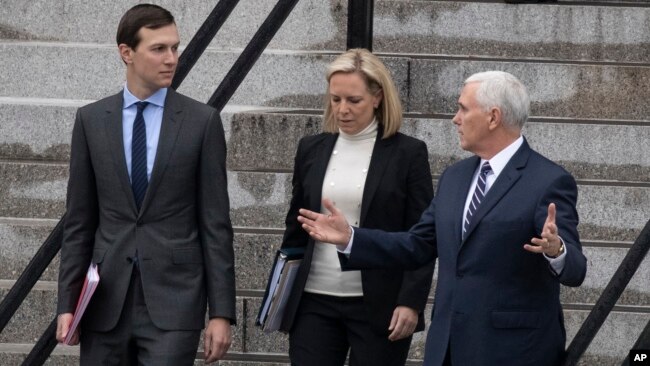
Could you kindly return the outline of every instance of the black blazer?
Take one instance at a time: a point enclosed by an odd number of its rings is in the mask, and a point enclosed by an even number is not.
[[[374,147],[363,193],[360,223],[360,227],[383,229],[387,231],[407,231],[418,219],[433,197],[432,181],[426,144],[422,141],[399,133],[386,139],[381,139],[382,126],[379,131]],[[291,329],[310,269],[314,246],[314,242],[297,222],[298,209],[305,208],[320,212],[323,180],[338,134],[323,133],[318,135],[305,137],[300,141],[295,158],[293,180],[293,194],[286,220],[286,227],[282,247],[307,247],[306,254],[298,273],[280,330],[287,331]],[[430,289],[434,267],[432,262],[414,271],[390,270],[365,270],[361,271],[364,300],[372,329],[379,334],[388,334],[388,327],[395,307],[399,305],[407,306],[420,312],[416,331],[424,330],[423,312]]]
[[[167,330],[201,329],[205,323],[206,302],[209,303],[209,316],[235,319],[234,260],[225,167],[226,151],[223,129],[218,111],[169,89],[166,97],[158,146],[150,183],[139,212],[136,207],[125,162],[122,129],[123,98],[121,93],[80,108],[77,113],[71,144],[70,173],[59,276],[58,313],[74,312],[86,271],[91,261],[99,265],[100,282],[84,316],[83,328],[96,331],[108,331],[117,324],[125,299],[133,266],[129,259],[135,256],[137,248],[144,296],[152,321],[157,327]]]

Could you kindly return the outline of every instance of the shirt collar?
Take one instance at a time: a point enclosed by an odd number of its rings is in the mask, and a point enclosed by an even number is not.
[[[515,141],[502,150],[489,160],[490,166],[494,174],[498,176],[523,143],[523,137],[521,134]],[[482,166],[486,160],[482,158],[479,166]]]
[[[161,88],[145,100],[150,103],[160,107],[164,107],[164,103],[166,98],[167,88]],[[128,90],[125,84],[123,91],[123,97],[124,101],[123,108],[128,108],[134,104],[141,101],[136,97]]]

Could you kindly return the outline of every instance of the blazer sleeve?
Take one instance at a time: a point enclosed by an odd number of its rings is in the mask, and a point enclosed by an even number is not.
[[[353,246],[349,256],[339,255],[342,267],[346,270],[387,268],[411,270],[416,269],[434,262],[437,257],[436,222],[436,201],[435,197],[421,215],[418,222],[407,232],[388,232],[374,229],[358,228],[354,230]],[[438,179],[438,190],[445,178],[445,172]]]
[[[285,230],[282,243],[282,248],[293,247],[302,247],[307,245],[309,239],[309,235],[302,228],[297,219],[299,209],[307,206],[304,200],[304,196],[302,180],[301,167],[305,159],[305,142],[304,138],[300,140],[294,160],[294,167],[292,181],[292,196],[287,214],[285,220]]]
[[[92,258],[95,234],[98,223],[98,200],[94,173],[81,111],[78,109],[72,135],[69,179],[68,184],[66,206],[67,210],[64,220],[58,286],[58,299],[57,310],[58,314],[74,312],[87,270]]]
[[[578,215],[576,207],[578,191],[576,182],[570,174],[564,173],[557,178],[549,185],[537,206],[535,217],[535,224],[538,236],[540,235],[548,213],[548,207],[550,203],[555,203],[556,207],[556,222],[559,236],[564,240],[566,253],[564,269],[558,277],[561,284],[568,286],[580,286],[586,275],[587,262],[582,250],[579,234],[577,228],[579,221]]]
[[[210,318],[219,317],[228,318],[234,324],[236,320],[233,233],[229,212],[229,199],[227,189],[226,160],[226,145],[222,123],[218,111],[213,110],[206,128],[202,144],[198,182],[198,219],[203,253],[206,284],[209,308],[208,313]]]
[[[435,261],[437,257],[436,218],[436,199],[434,198],[422,214],[418,222],[407,232],[387,232],[375,229],[355,228],[352,249],[349,256],[339,255],[342,267],[347,270],[360,269],[392,268],[399,269],[416,269]],[[438,191],[445,178],[444,171],[438,181]]]
[[[405,214],[405,223],[407,229],[416,223],[433,198],[433,186],[426,144],[419,140],[410,162],[407,180],[407,204]],[[405,271],[397,301],[398,305],[407,306],[419,312],[424,311],[431,286],[435,263],[433,260],[418,269]]]

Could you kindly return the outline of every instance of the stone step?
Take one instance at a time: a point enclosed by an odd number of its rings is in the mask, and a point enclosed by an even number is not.
[[[251,290],[264,291],[273,259],[273,254],[280,247],[282,240],[282,229],[272,230],[252,230],[236,226],[234,239],[235,257],[235,269],[238,289],[247,291]],[[1,219],[0,224],[0,274],[0,279],[13,280],[17,279],[54,226],[53,219],[35,224],[33,220]],[[587,240],[583,243],[585,255],[588,259],[588,271],[584,284],[578,288],[562,287],[562,302],[567,303],[579,303],[594,304],[629,250],[629,242],[596,242]],[[619,300],[617,305],[640,306],[650,304],[650,288],[647,284],[647,280],[650,276],[650,258],[646,258],[639,268]],[[56,281],[58,270],[58,256],[41,277],[41,280]]]
[[[638,124],[618,124],[589,120],[578,123],[565,119],[554,119],[544,120],[534,119],[527,123],[524,133],[533,147],[546,156],[564,166],[578,179],[650,183],[650,147],[647,143],[650,138],[650,122]],[[228,146],[228,165],[231,170],[266,170],[291,171],[298,140],[304,136],[320,132],[321,117],[317,110],[310,114],[292,113],[230,113],[226,111],[222,115]],[[69,143],[77,105],[63,106],[36,104],[18,104],[22,100],[0,98],[0,159],[17,160],[37,160],[66,162],[69,157]],[[414,136],[427,142],[433,174],[440,174],[446,166],[469,155],[460,149],[456,132],[450,118],[445,119],[411,115],[405,119],[401,132]]]
[[[650,183],[650,148],[647,143],[650,138],[650,123],[639,125],[620,125],[582,121],[588,123],[573,123],[569,120],[556,119],[527,122],[524,133],[531,145],[541,153],[565,167],[578,179],[593,179]],[[230,128],[229,149],[229,168],[237,170],[258,170],[263,169],[292,170],[297,143],[301,137],[321,132],[322,116],[313,114],[275,113],[241,113],[233,116]],[[457,131],[450,119],[413,116],[404,120],[402,132],[427,142],[433,174],[440,174],[450,164],[470,155],[459,147]]]
[[[620,363],[639,336],[645,324],[650,318],[650,308],[640,307],[635,311],[614,311],[610,315],[589,348],[583,361],[585,365],[609,365],[616,361]],[[0,341],[7,343],[34,343],[52,319],[56,293],[47,287],[53,287],[53,283],[40,283],[38,288],[32,291],[25,303],[0,336]],[[255,320],[261,301],[261,297],[238,296],[238,310],[239,324],[235,329],[231,350],[235,352],[270,353],[287,353],[287,337],[279,333],[265,334],[255,325]],[[567,345],[587,317],[589,309],[582,306],[567,305],[565,311],[565,322],[567,329]],[[426,333],[418,333],[414,338],[409,359],[422,359]],[[426,313],[430,315],[430,305],[426,308]],[[30,310],[26,313],[22,313],[26,308]]]
[[[27,3],[14,2],[4,6],[0,13],[2,28],[0,38],[37,41],[48,40],[89,43],[115,44],[115,34],[121,15],[133,5],[133,1],[121,0],[94,4],[73,0],[68,0],[55,3],[42,0],[38,0]],[[337,1],[307,0],[298,2],[293,11],[271,43],[271,48],[288,49],[345,49],[345,14],[347,7],[347,1]],[[247,0],[239,2],[213,42],[211,46],[230,49],[243,49],[274,6],[275,2],[263,0]],[[199,4],[189,1],[160,0],[155,2],[171,11],[175,16],[182,44],[186,46],[214,7],[217,2],[203,2]],[[42,14],[55,15],[46,17]]]
[[[492,69],[508,71],[520,77],[530,90],[533,116],[583,119],[646,120],[650,112],[650,106],[644,102],[650,98],[650,91],[638,86],[638,81],[650,77],[650,66],[619,66],[611,64],[584,64],[424,58],[417,56],[384,58],[392,72],[408,112],[455,114],[459,91],[463,80],[472,73]],[[94,100],[119,91],[123,85],[124,72],[113,46],[74,45],[65,43],[0,42],[6,71],[0,77],[0,95],[31,98],[89,99]],[[333,56],[319,52],[301,53],[268,53],[262,56],[230,102],[234,104],[278,107],[322,109],[325,86],[323,76],[326,66]],[[201,101],[207,101],[236,57],[236,53],[210,49],[198,63],[179,90]],[[54,67],[51,59],[61,60]]]
[[[650,185],[631,186],[605,185],[587,183],[579,185],[578,209],[581,220],[580,227],[584,240],[633,241],[644,226],[650,216]],[[0,162],[0,200],[4,203],[0,208],[0,217],[35,218],[57,219],[63,214],[68,171],[67,166],[63,164],[18,163]],[[235,226],[269,228],[283,228],[291,190],[291,173],[276,173],[231,171],[228,178],[232,221]]]
[[[13,219],[3,218],[0,221],[0,279],[5,280],[15,280],[19,278],[27,266],[54,228],[58,220]],[[43,281],[56,281],[58,277],[59,260],[59,256],[57,255],[43,273],[39,279]]]
[[[0,343],[0,364],[7,366],[18,366],[22,365],[24,360],[32,349],[35,343]],[[79,346],[71,347],[58,345],[53,351],[51,355],[44,364],[47,366],[62,366],[79,365]]]
[[[380,52],[455,55],[516,58],[532,58],[574,60],[606,60],[630,62],[647,62],[648,51],[636,49],[636,44],[647,45],[650,40],[646,31],[650,25],[650,9],[645,7],[583,6],[579,4],[554,4],[514,6],[510,4],[488,2],[427,1],[380,1],[375,4],[374,50]]]
[[[642,0],[635,3],[627,1],[624,7],[600,2],[595,7],[592,1],[524,6],[490,2],[442,1],[376,1],[374,15],[374,48],[375,52],[484,56],[491,57],[638,62],[647,62],[649,51],[650,8]],[[121,14],[132,5],[129,1],[122,0],[101,4],[90,4],[80,1],[66,1],[55,3],[44,0],[27,2],[14,2],[5,6],[0,16],[3,27],[2,38],[26,40],[55,40],[67,42],[114,44],[114,34]],[[347,1],[333,0],[300,1],[270,45],[271,49],[298,50],[343,50],[346,44],[347,12]],[[263,0],[241,1],[211,45],[223,49],[243,49],[275,3]],[[177,2],[167,0],[158,2],[172,11],[176,16],[183,45],[187,44],[211,10],[213,3],[194,4],[183,1]],[[43,13],[57,16],[44,17]]]
[[[230,351],[223,359],[214,365],[223,366],[289,366],[287,354],[267,354],[236,352]],[[0,345],[0,363],[4,366],[17,366],[22,365],[24,359],[33,348],[33,344],[4,343]],[[79,364],[79,347],[58,345],[44,364],[47,366],[67,366]],[[205,365],[203,356],[203,352],[199,349],[197,353],[197,358],[194,362],[194,366],[200,366]],[[287,362],[278,362],[278,360],[284,360]]]

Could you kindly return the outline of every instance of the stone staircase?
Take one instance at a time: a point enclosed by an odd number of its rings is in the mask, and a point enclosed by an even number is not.
[[[495,1],[376,0],[373,46],[392,70],[408,115],[402,131],[427,141],[432,169],[436,176],[449,164],[468,155],[460,149],[451,122],[462,80],[474,72],[491,69],[506,70],[520,77],[530,89],[533,115],[524,132],[533,147],[570,170],[579,182],[580,228],[589,268],[584,285],[577,289],[562,288],[568,337],[570,342],[650,215],[650,87],[650,3],[646,0],[575,1],[552,4],[510,5]],[[125,0],[94,2],[75,0],[0,0],[0,165],[0,294],[5,295],[64,211],[71,127],[78,107],[119,90],[123,84],[123,71],[113,40],[120,15],[137,1]],[[345,48],[347,0],[302,0],[223,112],[228,143],[229,187],[235,236],[239,320],[229,358],[220,365],[287,365],[286,336],[262,334],[254,324],[273,253],[280,243],[289,196],[293,157],[299,137],[319,131],[323,101],[325,65]],[[584,365],[620,365],[650,317],[650,259],[645,260],[580,363]],[[207,100],[273,5],[271,0],[243,0],[179,90],[199,100]],[[58,260],[54,261],[0,337],[0,365],[18,365],[54,316]],[[163,0],[154,2],[173,11],[183,40],[186,45],[217,1],[204,2]],[[48,365],[77,364],[77,347],[57,347]],[[415,365],[422,358],[425,333],[415,335],[410,358]]]

